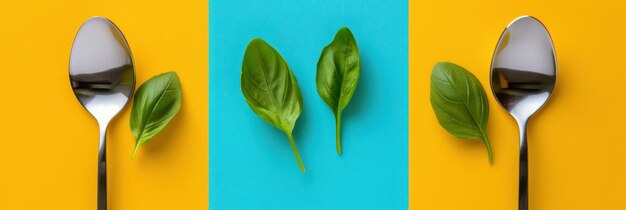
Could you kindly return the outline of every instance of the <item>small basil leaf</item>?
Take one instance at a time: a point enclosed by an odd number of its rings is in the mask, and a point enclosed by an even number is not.
[[[286,62],[276,50],[263,40],[256,38],[251,41],[248,45],[244,55],[241,73],[241,88],[246,101],[253,111],[268,123],[279,129],[287,135],[296,158],[302,172],[306,172],[304,167],[294,141],[292,133],[296,122],[302,111],[303,100],[296,79],[292,73]]]
[[[492,158],[492,152],[487,133],[487,125],[489,113],[489,106],[487,97],[482,85],[476,77],[462,67],[452,63],[444,62],[435,64],[432,72],[430,82],[430,101],[436,116],[440,125],[451,134],[459,138],[466,139],[478,139],[484,142],[487,148],[489,161],[491,164]]]
[[[336,147],[338,155],[342,153],[340,136],[341,124],[341,113],[348,104],[357,86],[360,75],[360,61],[358,47],[351,31],[347,28],[343,26],[336,34],[333,41],[327,46],[323,50],[317,65],[317,76],[316,80],[317,86],[317,90],[320,96],[331,109],[334,113],[336,122]]]
[[[131,130],[136,142],[136,145],[131,156],[132,159],[140,146],[148,142],[166,126],[169,122],[179,111],[181,104],[181,89],[179,79],[175,72],[168,72],[153,77],[141,85],[138,89],[134,98],[134,103],[132,107],[130,123]]]

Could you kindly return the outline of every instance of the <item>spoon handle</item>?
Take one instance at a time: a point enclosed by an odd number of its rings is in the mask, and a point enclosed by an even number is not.
[[[519,204],[519,210],[528,210],[528,152],[527,147],[526,126],[526,122],[522,122],[524,123],[519,123],[520,135],[520,150],[519,155],[520,153],[519,166],[519,201],[518,206]]]
[[[101,126],[100,131],[99,151],[98,154],[98,185],[97,206],[97,210],[107,210],[107,186],[106,163],[106,132],[107,128],[105,124],[104,126]]]

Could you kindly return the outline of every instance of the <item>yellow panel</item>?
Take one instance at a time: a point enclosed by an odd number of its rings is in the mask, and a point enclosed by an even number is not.
[[[134,160],[130,160],[134,142],[129,126],[130,105],[110,125],[108,139],[109,210],[208,209],[208,4],[207,0],[187,1],[136,1],[116,0],[98,1],[68,0],[64,1],[4,1],[0,7],[0,79],[0,178],[0,209],[15,210],[52,209],[73,210],[96,209],[96,185],[98,130],[96,122],[75,98],[69,84],[68,69],[70,51],[75,34],[82,23],[90,17],[96,15],[108,17],[119,26],[129,42],[135,61],[138,84],[159,73],[171,70],[177,71],[181,80],[183,91],[183,105],[179,113],[167,127],[149,143],[141,147]]]
[[[496,102],[490,90],[489,75],[492,54],[501,33],[509,22],[521,15],[532,15],[540,19],[547,27],[554,41],[559,66],[557,84],[554,94],[545,107],[531,119],[528,129],[530,172],[530,209],[569,210],[626,209],[626,104],[626,4],[622,1],[603,1],[487,0],[465,1],[441,0],[434,1],[414,0],[410,2],[410,42],[410,100],[409,142],[410,146],[410,208],[431,210],[486,209],[500,210],[517,209],[518,161],[519,136],[515,122]],[[489,166],[485,146],[477,140],[460,140],[453,137],[438,125],[429,101],[429,78],[434,62],[449,61],[465,67],[476,75],[488,92],[491,113],[488,128],[494,152],[494,162]]]

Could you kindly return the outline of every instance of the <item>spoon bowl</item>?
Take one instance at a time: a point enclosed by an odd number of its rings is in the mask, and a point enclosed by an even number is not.
[[[500,105],[513,115],[516,118],[528,118],[541,108],[548,98],[554,88],[556,77],[556,61],[554,48],[549,34],[545,27],[535,18],[528,16],[523,16],[513,21],[506,29],[502,35],[496,49],[492,65],[491,78],[492,90]]]
[[[79,30],[75,38],[70,55],[69,75],[72,88],[78,100],[96,119],[100,128],[100,137],[98,159],[98,210],[107,210],[106,157],[106,131],[109,123],[126,105],[132,96],[135,84],[135,77],[133,61],[129,47],[124,37],[118,28],[108,19],[100,17],[93,17],[86,21]]]
[[[491,85],[492,91],[498,103],[514,117],[520,129],[520,155],[519,210],[528,210],[528,168],[526,126],[529,119],[535,113],[545,104],[552,92],[556,82],[557,66],[554,47],[550,36],[547,30],[541,22],[532,16],[523,16],[516,19],[509,24],[501,36],[494,53],[491,68]]]

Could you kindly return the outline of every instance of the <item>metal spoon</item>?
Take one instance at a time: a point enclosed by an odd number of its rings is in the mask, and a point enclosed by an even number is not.
[[[79,30],[75,38],[71,52],[69,71],[71,85],[76,96],[80,102],[96,119],[100,128],[100,137],[98,157],[98,185],[97,210],[107,210],[106,148],[106,131],[109,123],[125,106],[132,96],[135,84],[135,77],[133,61],[129,47],[124,37],[118,28],[110,20],[100,17],[93,17],[86,21]]]
[[[491,68],[491,85],[492,91],[500,105],[510,113],[516,119],[520,132],[519,193],[519,210],[528,210],[528,168],[526,126],[531,116],[542,107],[553,91],[556,80],[557,67],[555,53],[551,38],[544,25],[535,18],[530,16],[523,16],[516,19],[509,24],[501,36],[493,56]]]

